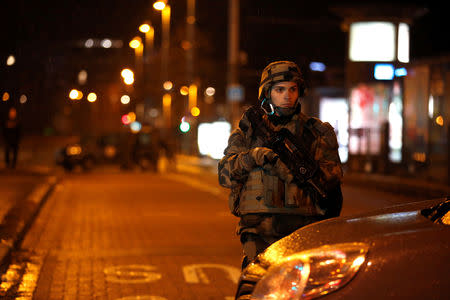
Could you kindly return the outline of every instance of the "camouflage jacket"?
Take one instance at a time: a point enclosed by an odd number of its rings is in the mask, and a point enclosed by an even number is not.
[[[238,216],[250,213],[268,213],[299,214],[308,216],[325,214],[324,210],[317,205],[317,195],[310,188],[303,186],[298,186],[294,183],[285,181],[286,176],[269,172],[264,168],[254,165],[254,161],[249,158],[252,149],[263,146],[265,141],[261,137],[254,134],[252,125],[244,113],[237,128],[231,134],[228,141],[228,145],[224,152],[224,156],[218,164],[219,183],[223,186],[231,189],[229,204],[231,212]],[[300,112],[294,115],[287,124],[274,126],[274,130],[286,128],[295,135],[302,136],[305,126],[309,126],[314,135],[314,139],[310,147],[310,153],[318,163],[320,169],[316,176],[319,183],[326,189],[339,185],[343,175],[338,150],[338,144],[333,127],[328,123],[321,122],[318,118],[311,118]],[[312,123],[307,121],[313,119]]]

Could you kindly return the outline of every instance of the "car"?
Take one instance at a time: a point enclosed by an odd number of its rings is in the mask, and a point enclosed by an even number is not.
[[[56,161],[57,165],[61,165],[66,171],[71,171],[80,166],[84,171],[91,170],[95,165],[118,163],[121,156],[121,140],[123,139],[121,135],[116,133],[111,133],[98,136],[86,136],[80,137],[78,141],[73,143],[70,143],[61,148],[57,154]]]
[[[320,297],[324,300],[349,299],[448,299],[450,292],[450,199],[446,197],[394,206],[359,215],[333,218],[308,225],[271,245],[242,271],[238,284],[236,299],[276,299],[281,300],[292,299],[314,299]]]

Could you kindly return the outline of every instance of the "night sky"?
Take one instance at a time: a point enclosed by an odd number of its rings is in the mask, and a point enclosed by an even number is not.
[[[160,13],[151,8],[153,1],[145,0],[120,1],[108,0],[85,0],[39,1],[15,0],[17,1],[2,1],[0,24],[0,77],[2,86],[14,79],[4,72],[6,58],[13,53],[17,58],[16,70],[21,74],[22,82],[39,78],[41,72],[58,68],[58,62],[69,58],[77,41],[84,41],[89,38],[107,38],[123,40],[122,56],[128,56],[128,61],[133,61],[133,52],[128,46],[129,40],[139,34],[138,27],[144,20],[150,20],[155,27],[155,47],[160,48],[161,31]],[[257,85],[259,73],[266,64],[274,60],[283,59],[293,60],[304,67],[311,61],[323,61],[329,66],[343,69],[345,63],[346,55],[346,32],[342,31],[340,26],[342,19],[330,11],[329,5],[352,3],[360,4],[365,1],[326,1],[322,0],[306,1],[241,0],[240,33],[240,48],[242,52],[241,80],[253,84],[252,89]],[[202,58],[197,68],[204,80],[214,81],[219,85],[224,86],[227,55],[227,20],[228,0],[197,0],[197,34],[198,44],[197,56]],[[450,39],[446,38],[450,29],[444,4],[437,1],[414,1],[374,1],[378,3],[412,3],[424,8],[426,12],[423,16],[415,19],[411,29],[411,60],[450,54]],[[169,0],[172,8],[171,29],[171,48],[180,46],[185,26],[186,0]],[[99,52],[99,57],[109,54],[105,52]],[[28,76],[23,75],[29,72],[36,72]],[[26,60],[26,64],[19,63]]]
[[[128,40],[137,34],[137,27],[144,19],[151,19],[156,27],[160,21],[159,14],[151,8],[152,1],[147,0],[119,1],[94,0],[34,1],[16,0],[18,1],[2,1],[1,36],[1,54],[17,51],[26,43],[46,48],[48,42],[66,41],[91,37],[107,37]],[[326,10],[329,4],[353,2],[359,3],[363,1],[287,1],[241,0],[241,44],[253,52],[259,51],[261,53],[247,53],[251,55],[264,55],[280,48],[279,44],[270,41],[270,37],[265,37],[264,48],[246,44],[254,35],[264,35],[260,27],[272,23],[273,27],[270,32],[291,31],[291,37],[299,43],[312,43],[316,41],[302,39],[301,34],[305,29],[316,31],[320,34],[333,22],[339,22]],[[446,11],[438,1],[400,1],[411,3],[424,4],[428,9],[428,13],[416,21],[411,30],[412,40],[412,56],[428,56],[450,52],[450,42],[442,36],[450,27],[447,23]],[[221,47],[226,46],[227,0],[197,0],[197,16],[199,30],[214,36],[214,44]],[[186,5],[185,0],[171,0],[172,12],[172,30],[183,21]],[[309,20],[322,18],[325,22],[321,22],[323,29]],[[295,20],[306,20],[303,24]],[[218,49],[218,55],[224,54]]]

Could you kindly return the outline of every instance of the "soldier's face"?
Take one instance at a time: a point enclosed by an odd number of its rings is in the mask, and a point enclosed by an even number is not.
[[[273,105],[285,108],[290,108],[294,106],[298,97],[298,88],[295,82],[284,81],[286,82],[281,82],[277,83],[272,87],[270,95]]]

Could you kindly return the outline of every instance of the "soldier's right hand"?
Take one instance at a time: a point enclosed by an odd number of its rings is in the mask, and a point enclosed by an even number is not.
[[[276,162],[279,158],[279,157],[274,151],[269,148],[265,147],[258,147],[251,149],[249,152],[249,154],[254,161],[257,166],[261,166],[262,167],[267,164],[272,164]]]

